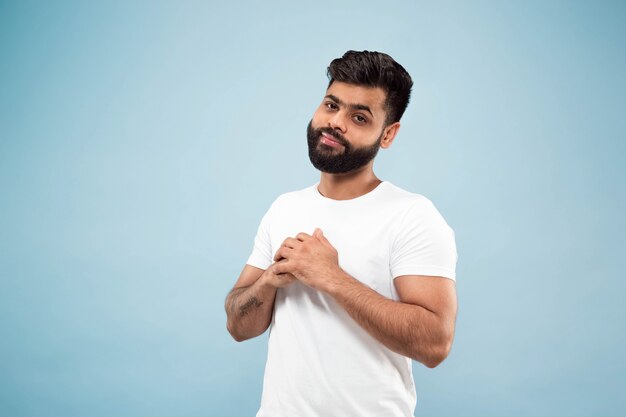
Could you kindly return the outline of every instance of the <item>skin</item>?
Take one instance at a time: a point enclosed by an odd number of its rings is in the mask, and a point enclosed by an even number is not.
[[[265,270],[246,265],[226,300],[227,328],[235,340],[240,341],[261,335],[270,326],[277,289],[290,285],[296,280],[335,299],[358,324],[372,336],[391,350],[411,358],[431,368],[440,364],[449,354],[454,336],[457,307],[455,281],[441,277],[409,275],[394,278],[394,283],[400,301],[389,300],[342,270],[338,263],[338,253],[319,228],[311,235],[302,233],[286,239],[276,253],[273,264]],[[312,118],[312,127],[328,126],[337,130],[355,147],[371,145],[382,135],[381,148],[386,149],[392,144],[400,127],[399,121],[385,126],[385,92],[381,89],[334,82],[329,87],[323,100]],[[324,196],[338,200],[352,199],[368,193],[382,182],[373,173],[373,160],[362,168],[346,174],[330,174],[322,172],[318,190]],[[343,152],[343,146],[330,144],[324,146],[334,152]]]

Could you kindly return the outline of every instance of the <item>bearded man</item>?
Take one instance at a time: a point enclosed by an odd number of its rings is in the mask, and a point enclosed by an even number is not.
[[[372,168],[379,148],[390,148],[400,128],[400,120],[408,104],[413,83],[405,69],[385,53],[349,51],[328,66],[329,86],[307,129],[307,136],[310,161],[321,173],[319,183],[299,191],[286,193],[277,198],[260,222],[251,256],[226,299],[227,328],[235,340],[240,341],[258,336],[271,326],[262,398],[257,417],[393,416],[404,417],[413,416],[416,400],[411,361],[415,360],[430,368],[439,365],[449,354],[454,336],[457,307],[455,276],[457,256],[453,232],[431,202],[422,195],[411,193],[377,177]]]

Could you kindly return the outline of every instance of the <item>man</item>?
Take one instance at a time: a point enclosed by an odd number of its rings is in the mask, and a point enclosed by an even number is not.
[[[257,417],[413,416],[416,400],[410,359],[434,368],[448,356],[453,339],[457,306],[455,284],[456,251],[453,232],[429,200],[420,195],[410,193],[376,177],[373,171],[373,162],[379,148],[388,149],[399,131],[400,119],[408,104],[413,81],[403,67],[384,53],[348,51],[343,57],[333,60],[328,68],[329,86],[307,129],[309,156],[314,166],[321,171],[320,184],[280,196],[272,205],[261,221],[250,258],[226,300],[227,328],[237,342],[258,336],[271,325],[262,399]]]

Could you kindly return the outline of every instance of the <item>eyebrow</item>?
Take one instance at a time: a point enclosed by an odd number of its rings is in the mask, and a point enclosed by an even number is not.
[[[331,99],[339,105],[342,106],[347,105],[350,109],[367,111],[373,118],[374,116],[369,106],[361,104],[347,104],[345,103],[337,97],[331,94],[325,96],[325,98]]]

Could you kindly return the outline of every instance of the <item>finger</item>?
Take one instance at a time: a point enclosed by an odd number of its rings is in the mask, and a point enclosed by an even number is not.
[[[300,241],[304,241],[309,239],[313,236],[311,236],[305,233],[301,232],[302,233],[298,233],[298,235],[296,237],[297,240]]]
[[[278,276],[283,280],[286,282],[292,282],[297,279],[296,278],[296,277],[290,273],[285,273],[275,274]]]
[[[282,260],[277,262],[272,265],[272,272],[277,275],[282,274],[290,274],[290,273],[286,260]]]
[[[292,249],[299,245],[301,242],[298,240],[294,238],[289,237],[288,239],[287,237],[281,245]]]
[[[314,237],[315,237],[324,243],[331,245],[330,244],[330,243],[326,237],[324,235],[322,230],[318,228],[316,228],[314,233]]]
[[[292,273],[287,272],[285,273],[280,274],[281,276],[290,281],[293,281],[297,279]]]
[[[279,284],[281,288],[283,288],[289,285],[295,281],[296,281],[296,276],[295,278],[292,274],[286,273],[282,274],[278,274],[276,275],[279,279],[280,284]]]
[[[293,249],[285,246],[281,246],[277,251],[273,259],[275,261],[280,261],[281,259],[285,259],[289,257]]]

